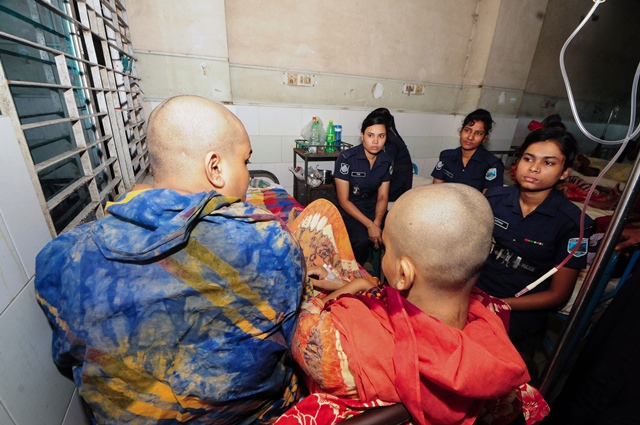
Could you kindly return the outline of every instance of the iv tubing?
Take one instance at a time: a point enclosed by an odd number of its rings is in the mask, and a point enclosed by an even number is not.
[[[615,155],[599,174],[592,184],[590,189],[585,199],[580,218],[578,243],[576,245],[563,261],[535,281],[528,285],[514,296],[518,298],[536,287],[563,267],[579,249],[584,235],[584,220],[589,201],[597,185],[601,179],[617,160],[624,150],[629,140],[636,136],[640,131],[640,126],[634,130],[636,109],[636,97],[640,72],[640,62],[637,68],[632,85],[631,100],[631,105],[629,129],[625,139],[614,141],[606,141],[591,135],[581,122],[579,116],[564,63],[564,57],[566,49],[575,36],[589,20],[599,5],[606,0],[594,0],[594,4],[590,11],[573,33],[570,36],[564,44],[560,54],[560,64],[562,76],[565,84],[571,109],[577,124],[581,131],[591,140],[603,144],[622,144]]]

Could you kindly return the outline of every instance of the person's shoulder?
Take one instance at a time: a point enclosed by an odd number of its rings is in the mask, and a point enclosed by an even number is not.
[[[505,196],[509,196],[513,194],[517,191],[517,187],[513,186],[498,186],[496,187],[489,187],[485,193],[485,197],[490,198]]]
[[[36,255],[36,280],[35,278],[36,287],[40,287],[40,282],[46,280],[46,276],[53,275],[61,273],[63,268],[70,264],[83,267],[83,265],[86,261],[86,257],[84,254],[89,246],[95,247],[91,235],[91,230],[95,222],[79,226],[64,233],[47,243],[40,252]]]
[[[74,228],[58,236],[49,242],[40,252],[37,256],[57,256],[62,255],[83,243],[91,239],[91,233],[93,226],[96,222],[92,222]]]
[[[457,155],[460,148],[455,148],[451,149],[447,149],[440,152],[440,158],[442,159],[455,157]]]
[[[479,154],[479,158],[490,165],[491,166],[496,166],[502,163],[501,159],[488,150],[483,146],[480,146],[477,151]]]
[[[381,160],[387,162],[391,164],[394,161],[392,156],[388,153],[384,151],[382,151],[377,154],[379,155]]]
[[[554,196],[558,197],[556,199],[558,212],[564,216],[570,221],[578,225],[579,225],[582,213],[581,209],[567,198],[563,193],[558,191],[553,191]],[[584,225],[585,229],[589,228],[594,227],[595,223],[591,217],[585,214]]]
[[[341,152],[338,157],[339,158],[343,158],[347,159],[356,156],[363,150],[362,145],[357,145]]]

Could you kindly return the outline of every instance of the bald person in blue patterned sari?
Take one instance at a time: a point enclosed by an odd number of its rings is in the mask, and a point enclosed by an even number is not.
[[[222,106],[197,96],[178,96],[161,103],[150,115],[147,140],[155,182],[153,188],[128,193],[120,200],[108,206],[108,217],[71,229],[48,244],[37,257],[35,286],[37,298],[53,327],[53,359],[58,366],[72,369],[75,383],[98,423],[111,424],[257,424],[270,423],[298,399],[297,379],[287,358],[296,323],[296,313],[301,298],[303,277],[302,254],[293,237],[275,215],[243,203],[250,176],[247,167],[252,148],[242,123]]]

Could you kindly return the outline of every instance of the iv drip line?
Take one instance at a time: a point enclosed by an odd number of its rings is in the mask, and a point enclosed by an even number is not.
[[[636,136],[640,131],[640,125],[634,131],[636,110],[636,98],[640,73],[640,63],[638,64],[632,85],[629,128],[624,139],[613,141],[606,141],[593,136],[583,125],[579,116],[567,74],[564,62],[565,51],[572,40],[590,19],[600,3],[604,3],[607,0],[594,0],[594,4],[587,15],[565,42],[560,53],[560,64],[563,80],[565,84],[572,113],[579,128],[585,136],[596,143],[616,145],[614,144],[622,144],[611,160],[602,170],[593,182],[584,202],[580,218],[578,243],[564,260],[535,281],[516,294],[515,297],[519,297],[523,295],[536,287],[554,274],[568,262],[581,246],[584,234],[584,219],[589,201],[597,185],[601,179],[617,160],[625,149],[628,141]]]

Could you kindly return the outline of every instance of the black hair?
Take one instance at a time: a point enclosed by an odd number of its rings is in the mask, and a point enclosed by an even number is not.
[[[373,125],[382,124],[385,126],[385,129],[388,133],[390,126],[389,121],[387,115],[391,115],[386,108],[380,108],[373,111],[363,120],[361,128],[361,133],[365,134],[364,133],[367,128]],[[387,112],[386,113],[379,111],[383,109]]]
[[[553,123],[561,123],[562,119],[560,115],[558,114],[553,114],[548,116],[540,123],[542,124],[546,127],[550,127],[552,122]]]
[[[466,116],[463,121],[462,128],[463,128],[469,124],[478,121],[482,122],[484,125],[485,132],[487,136],[491,132],[492,128],[493,122],[491,115],[488,110],[482,109],[477,109]]]
[[[548,128],[554,128],[566,131],[566,127],[565,124],[559,121],[554,121],[549,123],[545,126]]]
[[[528,134],[524,142],[520,148],[520,155],[521,157],[529,146],[535,143],[549,141],[556,143],[562,153],[565,157],[564,170],[572,166],[575,159],[579,151],[577,141],[571,133],[555,128],[543,128],[534,131]]]
[[[377,108],[370,113],[370,115],[378,115],[378,114],[382,115],[385,119],[387,123],[387,127],[395,129],[395,120],[393,116],[387,108]]]

